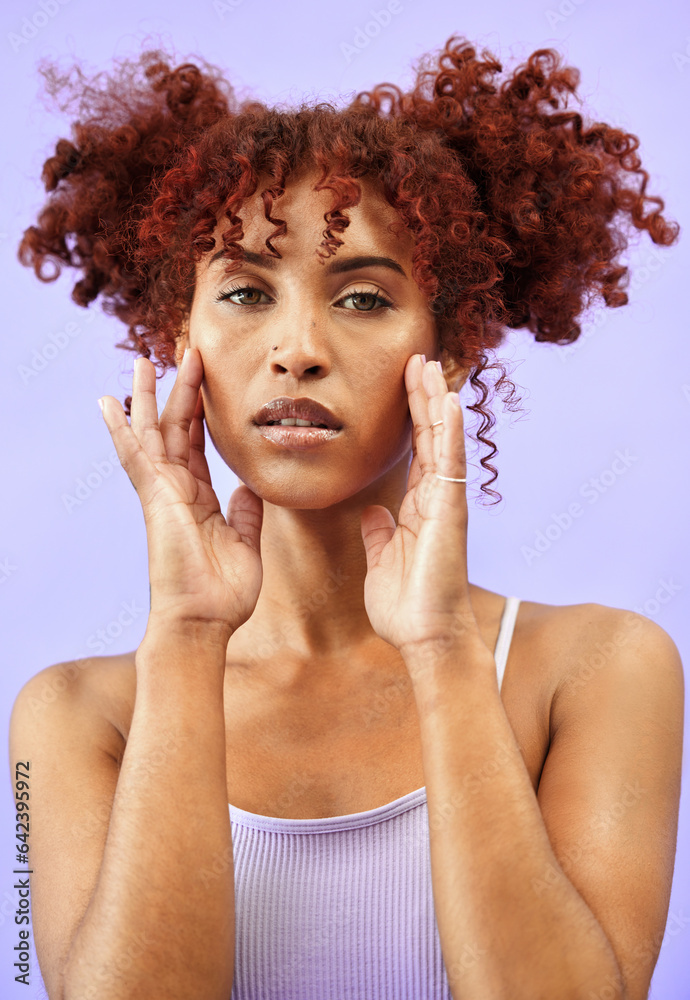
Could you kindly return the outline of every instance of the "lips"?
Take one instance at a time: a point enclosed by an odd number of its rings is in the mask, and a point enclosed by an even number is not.
[[[254,419],[255,423],[259,425],[265,425],[286,418],[294,418],[309,421],[317,425],[322,425],[330,429],[339,430],[342,426],[332,412],[323,405],[308,397],[294,398],[283,396],[274,399],[260,408]]]

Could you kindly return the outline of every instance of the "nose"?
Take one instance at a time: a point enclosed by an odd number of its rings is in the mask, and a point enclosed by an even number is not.
[[[311,321],[306,334],[304,324],[301,330],[292,329],[289,333],[284,327],[282,331],[274,330],[273,335],[274,342],[269,353],[269,360],[272,373],[277,374],[290,373],[296,380],[308,374],[322,377],[330,371],[331,363],[327,347],[323,340],[312,335],[316,328],[316,321]]]

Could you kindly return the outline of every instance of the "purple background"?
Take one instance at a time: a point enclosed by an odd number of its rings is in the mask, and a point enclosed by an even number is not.
[[[679,244],[667,250],[635,235],[626,259],[632,268],[629,306],[615,310],[593,307],[573,348],[534,344],[531,334],[514,330],[499,356],[509,360],[527,412],[518,420],[496,405],[500,506],[489,511],[471,503],[469,565],[471,582],[499,592],[557,605],[591,601],[641,611],[671,633],[687,663],[689,647],[687,441],[690,428],[690,370],[685,309],[689,270],[687,167],[690,84],[690,12],[682,3],[621,4],[611,0],[499,0],[463,5],[454,0],[398,0],[389,24],[348,60],[341,45],[353,46],[384,1],[315,2],[131,0],[93,4],[76,0],[14,0],[0,12],[0,67],[4,114],[0,214],[4,317],[2,407],[3,528],[0,549],[0,599],[6,655],[2,679],[2,739],[16,693],[31,675],[51,664],[88,655],[97,629],[108,633],[102,655],[133,650],[144,635],[148,605],[146,537],[140,504],[121,466],[95,400],[106,392],[122,400],[131,390],[132,355],[114,348],[125,328],[96,309],[81,310],[70,301],[71,274],[46,287],[16,262],[16,243],[44,200],[39,172],[58,135],[68,135],[68,120],[40,104],[37,62],[42,56],[83,61],[88,69],[106,69],[112,56],[136,55],[147,37],[184,57],[198,53],[225,69],[239,96],[253,94],[270,103],[344,99],[381,81],[410,85],[413,59],[440,47],[454,31],[491,50],[508,70],[538,47],[554,46],[583,73],[580,94],[591,117],[638,134],[643,165],[650,173],[648,192],[666,199],[666,215],[683,226]],[[677,861],[669,917],[650,996],[654,1000],[686,1000],[690,995],[690,906],[689,797],[681,800]],[[33,963],[31,991],[14,983],[13,817],[7,765],[2,770],[0,846],[0,997],[44,997],[37,963]],[[237,481],[207,441],[212,476],[223,510]],[[559,534],[554,519],[578,500],[583,513]],[[607,487],[593,502],[579,489],[603,473]],[[523,553],[541,530],[550,545],[532,562]],[[632,456],[626,472],[606,475],[619,451]],[[172,387],[172,374],[158,384],[159,409]],[[471,500],[479,495],[476,455],[468,491]],[[126,606],[135,607],[133,623],[123,628],[117,621]],[[44,367],[27,380],[21,373],[44,357]],[[67,509],[82,480],[81,501]]]

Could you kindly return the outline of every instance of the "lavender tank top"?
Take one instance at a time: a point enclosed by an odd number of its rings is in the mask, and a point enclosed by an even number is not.
[[[236,925],[235,968],[231,1000],[452,1000],[443,961],[433,905],[426,792],[425,785],[379,808],[326,818],[290,819],[263,816],[229,805],[234,859]],[[520,599],[507,597],[494,654],[501,686]]]

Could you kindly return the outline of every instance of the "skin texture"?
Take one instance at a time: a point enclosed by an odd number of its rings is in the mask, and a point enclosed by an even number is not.
[[[406,492],[412,449],[412,425],[404,376],[407,360],[417,352],[429,360],[439,358],[435,320],[411,274],[413,238],[401,228],[396,211],[364,180],[362,203],[349,211],[350,222],[337,253],[321,265],[315,252],[325,227],[323,215],[330,208],[331,192],[311,190],[318,174],[306,173],[288,185],[273,214],[287,221],[287,234],[273,243],[283,256],[272,270],[245,262],[230,278],[224,272],[225,260],[209,264],[212,253],[200,262],[187,332],[179,340],[178,360],[187,344],[200,350],[204,371],[202,396],[206,426],[218,452],[241,481],[264,500],[261,552],[264,573],[261,592],[252,618],[233,634],[228,647],[228,663],[258,649],[279,652],[285,663],[280,684],[303,684],[307,672],[325,674],[337,660],[337,672],[362,667],[356,651],[369,658],[386,645],[373,630],[364,607],[365,553],[360,531],[360,513],[367,504],[383,504],[395,518]],[[277,396],[308,396],[325,404],[344,426],[337,439],[309,452],[290,451],[263,439],[252,422],[260,406]],[[243,205],[244,248],[260,254],[273,227],[265,218],[258,192]],[[391,257],[402,265],[406,276],[378,265],[329,276],[328,263],[363,254]],[[232,286],[250,285],[262,291],[236,293],[229,302],[215,298]],[[371,298],[345,298],[354,291],[381,294],[394,304],[388,309]]]

